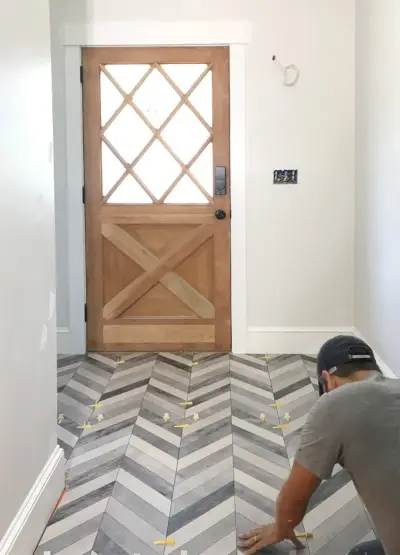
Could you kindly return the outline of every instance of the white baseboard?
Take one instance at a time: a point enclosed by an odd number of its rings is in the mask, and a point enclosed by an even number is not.
[[[60,354],[69,354],[70,345],[70,331],[68,327],[57,327],[56,334],[57,332],[57,353]]]
[[[59,498],[64,488],[65,480],[65,463],[63,450],[57,446],[27,496],[5,535],[0,542],[0,555],[27,555],[33,553],[36,547]]]
[[[86,354],[86,344],[85,333],[79,333],[79,329],[74,334],[69,327],[57,327],[57,353],[66,355],[70,354],[73,355],[82,354]]]
[[[367,342],[374,351],[375,357],[378,364],[384,376],[388,377],[389,378],[395,378],[397,379],[398,377],[388,366],[374,349],[374,345],[365,339],[359,330],[355,328],[354,333],[359,337]]]
[[[296,327],[292,328],[280,327],[248,327],[247,353],[292,354],[317,354],[319,349],[324,342],[333,337],[340,334],[354,334],[355,331],[353,327],[336,327],[338,328],[316,327],[311,328],[305,327]]]

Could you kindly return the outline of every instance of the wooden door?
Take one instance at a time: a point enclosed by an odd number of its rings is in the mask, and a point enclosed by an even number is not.
[[[227,47],[175,48],[88,48],[83,50],[84,143],[87,255],[87,344],[89,350],[112,351],[175,351],[180,350],[229,351],[231,344],[230,272],[229,108],[229,51]],[[226,171],[226,192],[222,191],[224,167]]]

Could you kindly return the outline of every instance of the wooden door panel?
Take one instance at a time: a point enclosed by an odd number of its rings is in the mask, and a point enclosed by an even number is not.
[[[229,63],[227,47],[210,48],[117,48],[83,49],[84,80],[84,121],[87,251],[88,348],[99,350],[230,350],[230,211],[229,170]],[[228,179],[226,195],[214,196],[213,170],[214,166],[226,166]],[[216,210],[225,210],[227,218],[219,221],[215,216]]]

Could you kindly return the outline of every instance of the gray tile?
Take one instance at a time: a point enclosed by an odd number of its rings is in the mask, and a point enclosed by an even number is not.
[[[124,527],[119,524],[116,520],[106,513],[104,516],[101,526],[101,531],[129,555],[136,555],[140,552],[140,555],[154,555],[158,552],[154,550]]]
[[[95,533],[99,528],[104,514],[100,514],[89,520],[71,529],[49,541],[39,546],[33,555],[44,555],[48,551],[55,554],[89,535]]]
[[[271,486],[279,491],[282,487],[285,480],[256,466],[250,463],[239,458],[235,457],[234,462],[234,468],[243,472],[262,482]]]
[[[111,443],[117,440],[131,435],[136,417],[135,417],[128,420],[128,422],[121,422],[103,430],[82,437],[77,444],[73,454],[74,458],[85,454],[91,451]]]
[[[134,432],[134,436],[146,442],[167,454],[175,458],[177,458],[179,454],[179,448],[167,441],[138,426],[136,427]]]
[[[232,458],[233,452],[232,445],[228,445],[228,446],[206,457],[201,460],[194,463],[182,469],[178,470],[176,477],[176,484],[178,485],[184,481],[195,476],[201,472],[213,467],[222,461],[228,461],[228,468],[233,468],[233,463]]]
[[[178,456],[183,457],[199,450],[206,446],[223,438],[232,433],[232,422],[230,417],[224,418],[218,422],[212,424],[184,438]]]
[[[173,551],[170,555],[180,555],[182,550],[186,550],[189,555],[200,555],[204,551],[213,545],[222,538],[225,534],[235,530],[235,515],[231,514],[222,520],[209,527],[206,532],[200,534],[182,546],[178,549]]]
[[[112,497],[109,502],[107,508],[107,515],[111,516],[116,522],[127,530],[150,548],[159,553],[163,552],[164,548],[161,546],[154,545],[154,540],[159,538],[159,532],[149,523],[142,519],[133,511],[132,511]]]
[[[287,458],[286,448],[276,443],[265,438],[243,429],[243,428],[234,425],[233,427],[234,443],[239,437],[255,445],[260,447],[266,451],[268,451],[267,458],[270,454],[268,453],[275,454],[284,459]]]
[[[342,487],[351,481],[350,475],[344,469],[338,473],[322,483],[321,485],[312,497],[308,506],[307,512],[311,511],[321,503],[332,495]]]
[[[182,495],[175,497],[172,503],[171,510],[171,516],[175,515],[188,508],[195,503],[233,481],[234,477],[233,472],[233,467],[227,470],[223,469],[219,474],[212,478],[204,481],[201,485],[193,489]]]
[[[270,499],[263,495],[261,495],[253,490],[235,481],[235,494],[242,499],[251,505],[268,514],[274,517],[275,513],[275,503]]]
[[[52,519],[50,520],[49,525],[51,525],[62,520],[83,509],[90,506],[94,503],[101,500],[109,497],[113,489],[114,485],[113,483],[109,483],[72,502],[62,506],[56,512]]]
[[[124,487],[122,484],[116,483],[113,492],[113,497],[144,520],[151,523],[159,532],[162,536],[166,535],[168,524],[168,516],[157,510],[154,506],[150,504],[130,490]]]
[[[278,391],[279,392],[275,393],[275,398],[277,402],[278,400],[282,399],[292,393],[300,390],[310,385],[310,379],[311,378],[307,377],[303,379]]]
[[[67,471],[67,489],[71,489],[78,486],[86,483],[100,476],[120,467],[125,451],[126,447],[123,446],[105,454],[95,459],[72,468]]]
[[[351,548],[356,546],[361,539],[370,531],[370,523],[365,513],[360,515],[346,526],[346,527],[326,545],[316,552],[319,555],[336,555],[340,553],[346,554]]]
[[[217,353],[124,353],[96,354],[81,358],[61,357],[58,362],[59,413],[63,413],[59,442],[69,458],[67,477],[68,493],[54,517],[48,537],[75,555],[153,555],[157,553],[180,555],[181,550],[187,550],[189,555],[231,555],[244,552],[234,546],[236,531],[243,531],[274,518],[276,495],[290,470],[289,459],[295,455],[305,417],[317,398],[310,377],[315,378],[315,359],[298,355],[278,355],[266,360],[260,355],[233,355]],[[306,519],[314,537],[310,543],[311,555],[344,555],[348,546],[373,535],[368,519],[347,474],[340,472],[321,486],[312,499]],[[152,539],[163,539],[168,532],[177,538],[177,547],[154,547]],[[290,413],[293,430],[273,431],[270,426],[277,424],[286,412]],[[262,551],[277,554],[294,552],[289,544],[281,544]],[[94,410],[88,406],[97,395],[103,394],[104,406]],[[96,515],[90,510],[97,504],[103,512],[109,503],[111,514]],[[91,431],[82,431],[76,427],[90,420],[93,426]],[[186,408],[179,404],[189,397],[198,397]],[[278,409],[268,406],[275,401],[272,389],[282,406]],[[184,430],[173,427],[183,422],[190,423],[190,428]],[[215,521],[234,511],[234,498],[237,511],[215,525]],[[262,426],[259,421],[260,412],[266,412],[266,421]],[[200,422],[192,422],[194,412],[200,412]],[[164,412],[170,412],[170,422],[163,423]],[[96,522],[93,533],[88,532],[91,520]],[[96,421],[99,413],[105,415],[102,423]],[[88,544],[97,537],[92,550]],[[125,362],[117,364],[121,355]],[[80,525],[84,518],[92,519]]]
[[[172,499],[173,488],[173,484],[163,479],[156,474],[148,470],[128,457],[124,457],[121,464],[121,468],[147,485],[168,499]]]
[[[202,515],[231,498],[235,494],[233,481],[204,497],[200,500],[196,502],[188,508],[170,517],[168,527],[168,536],[173,534],[173,533]]]
[[[101,530],[98,533],[94,546],[95,554],[98,555],[128,555],[128,553],[118,545]]]

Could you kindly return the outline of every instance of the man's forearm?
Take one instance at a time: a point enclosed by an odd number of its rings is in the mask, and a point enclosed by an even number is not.
[[[276,509],[276,522],[277,528],[286,538],[286,535],[291,533],[295,527],[299,525],[304,518],[309,500],[309,498],[306,499],[297,497],[293,494],[293,489],[288,481],[286,482],[282,488],[277,500]]]

